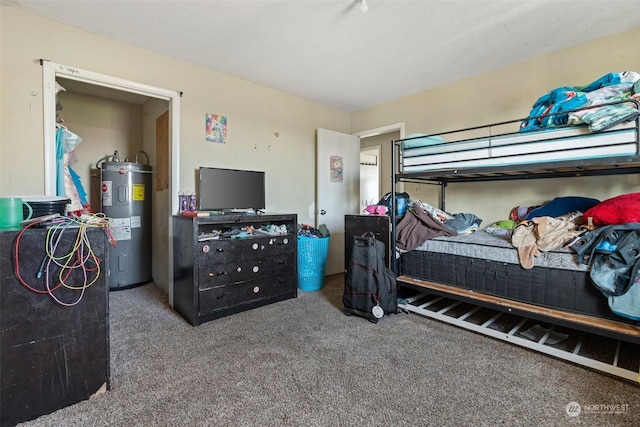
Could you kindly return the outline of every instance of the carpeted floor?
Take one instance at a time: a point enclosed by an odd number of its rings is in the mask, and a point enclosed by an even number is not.
[[[640,425],[640,386],[449,325],[411,314],[397,314],[384,317],[377,325],[360,318],[344,316],[341,309],[342,275],[329,277],[321,291],[299,291],[299,297],[192,327],[168,306],[167,296],[152,284],[110,293],[111,391],[22,425],[29,426],[438,426],[531,426],[594,425],[603,426]],[[572,401],[580,405],[581,411],[576,417],[567,415],[567,407]]]

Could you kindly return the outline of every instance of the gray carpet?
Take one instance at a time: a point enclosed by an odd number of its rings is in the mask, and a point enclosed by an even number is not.
[[[479,426],[640,425],[640,389],[637,385],[474,333],[412,314],[394,314],[374,325],[361,318],[345,316],[341,310],[342,275],[329,277],[321,291],[299,291],[299,297],[192,327],[168,306],[166,295],[152,284],[110,293],[111,368],[112,387],[109,392],[22,425],[29,426],[370,426],[396,425]],[[567,416],[566,408],[570,401],[579,403],[583,411],[576,417]],[[624,404],[613,414],[596,405]]]

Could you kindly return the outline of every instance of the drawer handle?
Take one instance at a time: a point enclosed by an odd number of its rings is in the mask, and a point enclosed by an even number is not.
[[[208,273],[209,277],[220,276],[229,274],[225,271],[221,272],[216,272],[218,273],[210,272]]]

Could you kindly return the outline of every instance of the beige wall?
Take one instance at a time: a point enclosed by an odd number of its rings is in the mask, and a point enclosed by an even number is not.
[[[640,58],[637,45],[640,35],[640,27],[633,30],[478,76],[437,88],[352,114],[352,131],[357,132],[396,122],[405,122],[407,135],[414,133],[432,133],[526,117],[536,99],[547,91],[560,86],[586,84],[609,72],[631,70],[640,72]],[[446,209],[451,212],[472,212],[484,219],[483,225],[506,217],[512,206],[537,204],[557,196],[573,195],[586,196],[602,199],[628,192],[639,191],[637,174],[627,176],[481,183],[448,185]],[[437,191],[431,186],[422,192],[417,185],[409,184],[406,188],[410,195],[434,205],[438,203]]]
[[[44,190],[42,86],[42,69],[39,58],[162,88],[181,91],[180,189],[195,190],[195,170],[200,166],[218,166],[244,169],[265,170],[267,174],[267,210],[298,213],[300,222],[313,222],[315,172],[315,130],[320,127],[350,133],[350,114],[268,88],[188,64],[184,62],[127,45],[21,12],[5,5],[0,7],[1,67],[1,89],[2,111],[0,141],[0,194],[42,194]],[[204,122],[206,113],[227,115],[229,127],[228,142],[224,144],[204,143]]]
[[[43,151],[42,70],[39,58],[162,88],[182,91],[181,112],[180,189],[195,190],[195,172],[199,166],[215,166],[267,171],[267,210],[298,213],[300,222],[313,223],[315,176],[315,130],[321,127],[351,134],[404,121],[407,134],[418,132],[430,133],[526,116],[536,98],[553,87],[589,83],[609,71],[640,70],[640,58],[635,41],[640,40],[640,28],[424,92],[365,110],[350,114],[277,91],[33,16],[3,5],[0,9],[0,100],[0,194],[42,194],[44,190]],[[636,175],[629,176],[449,185],[446,209],[452,212],[475,212],[488,223],[505,217],[512,206],[536,204],[559,195],[580,195],[603,198],[639,189]],[[228,142],[223,144],[204,143],[204,113],[227,115],[229,126]],[[427,192],[409,186],[404,190],[430,203],[437,204],[437,195],[431,186]]]

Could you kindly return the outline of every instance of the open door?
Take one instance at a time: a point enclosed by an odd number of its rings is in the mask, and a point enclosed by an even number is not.
[[[324,129],[317,129],[316,174],[316,227],[323,223],[327,226],[331,234],[326,270],[327,275],[336,274],[344,272],[344,243],[345,236],[344,219],[345,215],[359,214],[360,170],[360,137]]]

